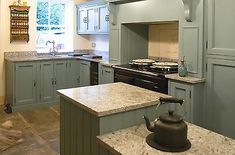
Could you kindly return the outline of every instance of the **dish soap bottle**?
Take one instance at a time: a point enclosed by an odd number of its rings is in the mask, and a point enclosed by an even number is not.
[[[181,63],[179,67],[178,72],[180,77],[184,77],[187,76],[188,73],[187,68],[185,62],[185,57],[184,55],[183,60],[181,60]]]

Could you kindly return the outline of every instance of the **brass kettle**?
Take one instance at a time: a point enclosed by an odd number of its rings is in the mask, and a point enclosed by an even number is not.
[[[145,119],[146,125],[148,130],[154,133],[154,136],[153,141],[158,144],[165,147],[171,148],[175,148],[175,149],[184,147],[186,145],[187,141],[187,124],[184,122],[182,117],[173,113],[175,112],[169,109],[168,113],[167,113],[160,115],[158,119],[157,119],[152,123],[150,123],[149,119],[145,116],[142,117]],[[183,104],[183,100],[182,99],[172,98],[160,98],[160,104],[167,103],[178,103]]]

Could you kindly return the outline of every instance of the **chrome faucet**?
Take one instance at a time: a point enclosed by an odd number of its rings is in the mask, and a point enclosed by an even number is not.
[[[48,44],[48,43],[52,43],[53,44],[52,51],[50,47],[50,53],[54,56],[55,56],[57,52],[55,46],[55,41],[53,40],[54,41],[49,41],[49,39],[46,43],[46,47]]]

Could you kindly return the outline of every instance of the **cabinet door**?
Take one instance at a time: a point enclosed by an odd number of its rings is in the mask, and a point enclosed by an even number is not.
[[[97,27],[96,31],[100,33],[108,33],[109,25],[109,16],[108,9],[106,5],[104,5],[97,8],[97,24],[96,22]]]
[[[207,0],[208,2],[208,40],[208,54],[216,55],[229,56],[235,56],[235,36],[234,38],[235,30],[234,28],[235,26],[234,12],[235,8],[235,1],[233,0]]]
[[[191,98],[190,93],[191,95],[191,89],[190,85],[169,81],[169,90],[168,88],[169,93],[168,94],[172,96],[177,98],[185,100],[181,108],[180,104],[175,104],[173,107],[175,108],[175,112],[184,117],[185,117],[186,120],[190,122],[192,121],[191,114],[192,114],[191,105]]]
[[[101,74],[100,72],[100,78],[99,76],[100,82],[99,84],[113,83],[114,81],[114,69],[110,67],[102,66],[101,64],[100,70]]]
[[[54,68],[55,84],[55,92],[54,96],[57,96],[59,99],[59,96],[56,91],[60,89],[63,89],[67,87],[67,73],[66,75],[67,71],[67,61],[65,60],[57,60],[59,61],[54,61]]]
[[[80,60],[80,86],[89,86],[90,84],[90,63],[91,62],[87,61]]]
[[[80,64],[79,60],[71,60],[67,63],[69,64],[69,68],[68,70],[69,72],[67,78],[68,76],[67,82],[68,80],[68,87],[72,88],[74,87],[78,87],[80,83]]]
[[[87,32],[90,33],[95,31],[95,8],[88,8],[87,11]]]
[[[110,62],[116,62],[116,63],[120,62],[120,58],[119,54],[120,56],[119,49],[119,30],[117,29],[111,29],[109,35],[109,58]]]
[[[23,63],[19,63],[15,64],[15,105],[18,106],[18,105],[31,104],[36,103],[37,96],[36,95],[36,88],[37,84],[36,77],[36,66],[37,66],[35,62],[27,62]]]
[[[179,59],[183,59],[184,55],[187,63],[187,68],[190,75],[197,77],[203,77],[203,54],[204,46],[203,35],[204,29],[203,31],[204,25],[203,21],[204,9],[204,0],[199,0],[195,1],[189,1],[190,5],[192,6],[190,10],[189,10],[192,15],[192,22],[185,21],[187,6],[183,4],[183,1],[179,1],[179,12],[180,10],[179,19]]]
[[[205,116],[207,117],[206,122],[206,126],[211,130],[213,130],[219,133],[232,138],[235,138],[235,124],[233,120],[235,116],[235,92],[235,61],[224,60],[214,59],[210,58],[208,61],[207,82],[207,100]]]
[[[53,61],[42,61],[40,64],[40,94],[41,102],[48,102],[53,100],[54,98],[54,76]]]
[[[78,33],[82,33],[86,32],[87,28],[87,10],[85,9],[79,9],[79,8],[78,6],[77,13],[77,29]]]

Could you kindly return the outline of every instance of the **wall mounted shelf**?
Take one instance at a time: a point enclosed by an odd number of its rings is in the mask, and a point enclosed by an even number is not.
[[[29,41],[29,31],[28,33],[29,26],[29,6],[17,6],[12,5],[8,6],[10,7],[10,42],[15,41]]]

